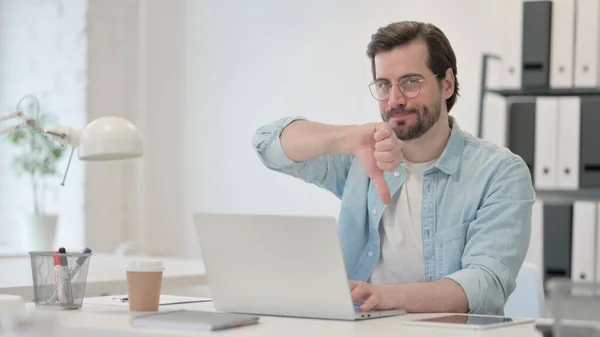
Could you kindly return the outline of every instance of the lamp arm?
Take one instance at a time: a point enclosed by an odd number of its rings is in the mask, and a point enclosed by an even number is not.
[[[55,126],[57,127],[45,128],[41,130],[48,135],[54,140],[58,142],[63,145],[69,145],[74,149],[78,147],[80,141],[81,135],[81,130],[70,127],[62,126]]]
[[[70,166],[72,160],[73,154],[75,150],[79,145],[81,137],[81,130],[70,127],[62,126],[58,126],[54,127],[48,128],[43,128],[42,131],[43,133],[48,135],[54,140],[58,142],[62,145],[67,145],[71,146],[71,151],[65,172],[62,180],[61,185],[64,186],[66,179]]]
[[[23,120],[23,123],[10,127],[4,129],[0,129],[0,135],[6,134],[22,129],[26,128],[30,128],[34,129],[38,127],[37,122],[33,119],[28,119],[22,111],[17,111],[12,113],[5,116],[0,117],[0,122],[18,118]]]
[[[0,122],[8,120],[15,118],[22,118],[23,114],[23,112],[21,111],[17,111],[0,118]]]

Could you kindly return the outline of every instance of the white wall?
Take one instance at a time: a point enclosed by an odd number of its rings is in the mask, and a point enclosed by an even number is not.
[[[315,2],[210,0],[187,2],[186,55],[186,87],[187,93],[185,181],[185,222],[180,228],[186,232],[186,253],[198,253],[191,222],[191,214],[196,211],[303,213],[338,215],[339,202],[327,192],[294,179],[268,171],[260,163],[251,146],[251,137],[258,126],[283,116],[299,114],[318,121],[340,124],[371,122],[379,119],[376,103],[366,89],[370,79],[370,65],[365,53],[371,35],[379,27],[398,20],[420,20],[434,23],[446,33],[457,55],[461,96],[452,112],[464,130],[476,133],[481,54],[485,52],[507,53],[515,46],[505,46],[501,36],[507,25],[521,20],[520,16],[509,16],[522,4],[520,0],[400,1],[385,0],[376,2],[337,0]]]

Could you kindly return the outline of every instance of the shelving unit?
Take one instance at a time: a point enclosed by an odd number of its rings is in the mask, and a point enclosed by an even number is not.
[[[537,98],[542,97],[573,97],[583,100],[596,100],[599,102],[597,111],[600,115],[600,88],[546,88],[542,87],[534,88],[505,89],[497,88],[488,88],[483,84],[480,101],[481,100],[479,117],[478,136],[483,138],[483,127],[485,111],[483,102],[485,95],[497,95],[507,100],[507,109],[506,113],[507,125],[511,126],[511,116],[519,113],[513,104],[524,104],[529,103],[534,106]],[[572,203],[579,200],[594,201],[600,202],[600,179],[591,186],[587,187],[578,187],[572,186],[568,188],[560,188],[536,187],[536,191],[539,199],[549,204],[559,204]],[[600,137],[598,137],[598,143],[589,145],[591,147],[598,145],[599,161],[589,166],[600,175]],[[507,140],[507,147],[517,154],[522,155],[516,145],[511,147],[511,131],[507,130],[506,134]],[[535,158],[528,158],[524,158],[530,167],[532,175],[535,179]],[[535,142],[535,125],[531,130],[530,138]],[[482,84],[485,83],[485,72],[482,75]],[[576,168],[581,166],[585,169],[585,164],[574,165]],[[535,124],[535,116],[528,118]],[[600,123],[598,123],[596,128],[600,134]],[[482,62],[486,63],[488,59],[485,55]],[[574,148],[573,151],[580,151],[580,148]],[[532,149],[533,155],[535,157],[535,149]],[[535,144],[530,144],[530,147],[535,147]],[[577,157],[581,158],[581,152]],[[589,125],[581,127],[591,127]],[[570,135],[583,137],[580,135]],[[515,123],[519,123],[518,119]],[[484,64],[484,71],[486,67]]]
[[[598,247],[600,238],[600,0],[551,0],[533,1],[523,0],[523,18],[521,46],[514,46],[521,56],[484,54],[482,58],[482,66],[478,136],[484,139],[485,111],[487,94],[505,99],[506,126],[504,145],[516,154],[522,157],[530,169],[538,200],[532,225],[533,240],[541,240],[540,258],[537,264],[543,272],[544,281],[555,276],[568,277],[577,282],[600,282],[600,263]],[[489,62],[503,62],[501,78],[511,79],[509,85],[490,88],[487,84]]]

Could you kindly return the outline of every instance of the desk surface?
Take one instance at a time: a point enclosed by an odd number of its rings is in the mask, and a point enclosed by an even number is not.
[[[124,256],[104,254],[93,254],[90,261],[86,286],[86,296],[97,296],[103,293],[123,293],[123,288],[126,283],[125,265],[128,261],[136,259],[154,259],[163,261],[165,268],[163,279],[165,288],[196,286],[206,284],[204,265],[201,260],[142,256]],[[28,299],[33,297],[31,264],[29,255],[17,256],[0,258],[0,269],[2,273],[0,280],[0,293],[18,295]]]
[[[427,336],[474,336],[483,337],[500,336],[523,337],[541,337],[533,323],[485,331],[472,331],[457,329],[413,327],[402,324],[407,320],[435,316],[437,314],[411,314],[402,316],[379,318],[361,321],[343,321],[297,318],[262,316],[259,324],[257,325],[215,332],[188,332],[173,330],[167,330],[132,328],[130,324],[131,315],[127,307],[123,307],[96,305],[85,305],[80,310],[70,311],[43,311],[42,315],[52,315],[53,319],[61,323],[65,330],[60,336],[84,336],[88,337],[105,336],[120,337],[165,336],[203,336],[216,335],[224,337],[237,336],[312,336],[344,337],[361,336],[393,337],[410,336],[418,337]],[[201,310],[214,310],[211,302],[162,306],[160,311],[178,309]],[[28,309],[40,313],[32,304],[28,304]]]

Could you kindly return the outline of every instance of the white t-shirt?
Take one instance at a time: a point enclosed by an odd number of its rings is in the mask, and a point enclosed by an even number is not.
[[[375,284],[386,284],[416,282],[424,282],[424,266],[421,229],[421,220],[423,177],[424,173],[434,161],[423,163],[412,163],[406,162],[406,179],[404,184],[394,195],[382,216],[382,223],[380,227],[381,251],[380,257],[371,278],[371,282]]]

